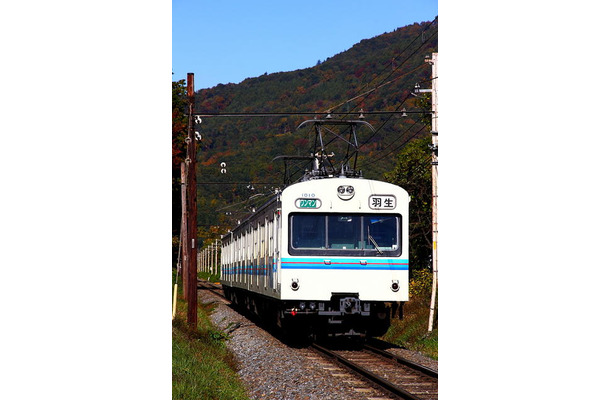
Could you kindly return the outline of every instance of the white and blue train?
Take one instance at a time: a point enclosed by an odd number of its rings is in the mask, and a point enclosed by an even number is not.
[[[316,336],[351,336],[362,337],[383,335],[389,327],[391,307],[409,299],[408,215],[410,198],[405,190],[393,184],[363,178],[314,174],[300,182],[288,186],[222,238],[221,269],[221,282],[228,299],[286,330]]]

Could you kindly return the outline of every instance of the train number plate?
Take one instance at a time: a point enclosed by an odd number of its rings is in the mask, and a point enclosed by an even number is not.
[[[377,210],[388,210],[396,208],[396,200],[395,196],[391,195],[373,195],[369,197],[369,208]]]
[[[302,208],[309,209],[316,209],[321,207],[321,203],[320,199],[315,199],[307,198],[309,199],[300,198],[296,200],[296,207],[299,208],[304,209]]]

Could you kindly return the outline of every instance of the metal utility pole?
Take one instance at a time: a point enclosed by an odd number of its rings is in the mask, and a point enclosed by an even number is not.
[[[187,316],[187,323],[194,328],[197,324],[197,267],[196,263],[197,251],[197,234],[196,179],[195,171],[196,151],[196,143],[195,139],[193,110],[194,106],[194,73],[187,73],[188,126],[188,137],[186,138],[187,148],[187,157],[185,161],[186,167],[186,195],[187,232],[188,262],[184,266],[188,266],[186,274],[182,276],[188,280],[187,291],[187,303],[188,307]]]
[[[432,119],[431,123],[432,145],[432,238],[433,243],[432,258],[433,280],[428,331],[432,331],[435,309],[438,274],[438,222],[437,207],[438,193],[437,189],[438,167],[438,75],[437,71],[438,59],[438,53],[432,53],[432,57],[426,60],[432,67],[432,73],[431,77],[432,85],[431,95],[432,105]]]

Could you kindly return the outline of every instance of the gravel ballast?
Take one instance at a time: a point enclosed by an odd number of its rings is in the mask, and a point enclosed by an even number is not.
[[[238,373],[249,392],[250,399],[305,400],[353,400],[392,399],[389,395],[370,387],[368,383],[307,348],[291,346],[286,344],[235,310],[209,291],[199,289],[198,294],[201,303],[215,303],[216,307],[211,316],[212,323],[229,334],[228,347],[235,355],[240,367]],[[436,370],[436,364],[432,367],[430,361],[417,353],[402,349],[391,349],[399,355]],[[428,364],[421,362],[422,357]]]

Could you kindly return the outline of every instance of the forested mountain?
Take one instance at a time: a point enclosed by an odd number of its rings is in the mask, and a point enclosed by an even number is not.
[[[365,120],[373,125],[376,131],[362,130],[358,132],[358,140],[361,145],[358,161],[358,169],[362,169],[365,178],[380,179],[394,167],[395,158],[409,141],[428,132],[429,115],[424,112],[429,106],[426,97],[413,95],[414,86],[419,83],[422,88],[430,88],[430,67],[425,61],[425,57],[438,50],[437,39],[438,25],[436,21],[417,23],[362,41],[345,51],[318,63],[313,67],[295,71],[275,73],[247,79],[238,84],[218,85],[212,88],[199,90],[195,96],[195,113],[318,113],[317,118],[325,118],[330,110],[336,118],[357,119],[358,115],[345,116],[340,113],[351,112],[394,111],[404,109],[419,113],[367,115]],[[197,166],[198,194],[198,223],[201,227],[201,235],[222,233],[258,201],[268,197],[262,195],[248,201],[253,195],[270,193],[274,187],[282,187],[284,182],[284,163],[272,159],[279,155],[308,155],[314,142],[311,130],[295,128],[304,120],[313,119],[314,115],[290,115],[285,116],[217,117],[204,117],[196,129],[203,138],[198,144]],[[174,139],[173,144],[174,168],[179,179],[179,163],[183,157],[184,120],[179,111],[184,109],[184,81],[174,82]],[[307,164],[295,164],[290,171],[293,181],[298,179]],[[226,173],[221,174],[220,162],[226,163]],[[179,189],[174,198],[174,206],[179,205]],[[179,225],[179,218],[174,223],[174,236]]]

